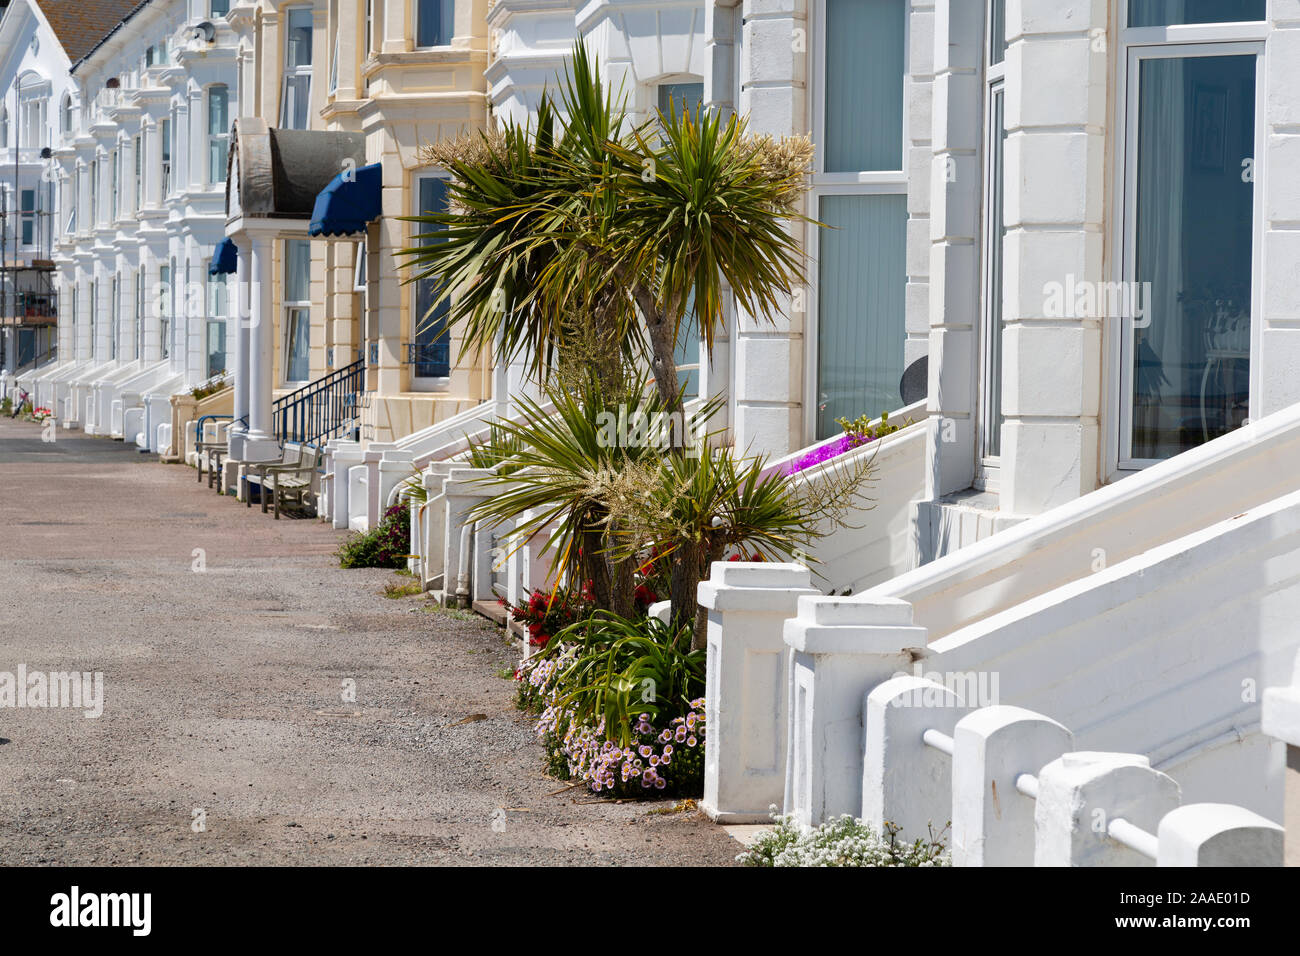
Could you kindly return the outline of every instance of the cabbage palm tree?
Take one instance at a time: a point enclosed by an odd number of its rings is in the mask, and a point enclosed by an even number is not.
[[[400,252],[410,278],[438,283],[436,302],[447,301],[446,324],[458,327],[469,350],[499,349],[498,362],[525,355],[541,378],[565,350],[587,348],[592,336],[575,336],[575,324],[616,349],[625,361],[648,363],[660,406],[669,414],[683,413],[683,398],[674,357],[676,341],[688,311],[693,310],[708,354],[723,323],[723,287],[729,287],[739,310],[770,320],[803,279],[803,253],[787,228],[798,212],[813,147],[805,137],[778,141],[748,134],[744,120],[705,111],[660,114],[656,121],[632,128],[623,104],[601,84],[598,65],[579,42],[557,97],[543,94],[535,122],[426,146],[423,159],[451,172],[448,212],[412,218],[425,226],[420,245]],[[673,556],[671,594],[675,615],[694,609],[700,562],[681,548]],[[685,457],[686,434],[673,434],[674,454]]]
[[[576,315],[602,331],[628,355],[647,359],[660,399],[669,411],[682,408],[673,350],[684,318],[693,309],[708,351],[723,323],[722,288],[729,285],[739,308],[753,316],[771,319],[803,277],[803,254],[786,227],[798,214],[812,144],[802,137],[779,141],[747,134],[744,120],[704,111],[661,114],[656,122],[629,129],[623,101],[614,99],[599,79],[597,63],[579,42],[557,99],[544,93],[534,122],[427,146],[424,159],[451,172],[448,213],[411,217],[428,228],[418,239],[433,240],[400,253],[410,277],[440,284],[439,301],[449,300],[446,324],[459,327],[468,349],[503,348],[502,360],[526,353],[538,372],[546,369],[566,343],[566,322]]]

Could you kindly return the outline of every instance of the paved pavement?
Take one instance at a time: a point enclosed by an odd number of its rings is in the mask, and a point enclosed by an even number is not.
[[[421,598],[388,599],[382,589],[402,577],[380,570],[341,571],[332,556],[341,535],[314,520],[274,520],[208,491],[187,467],[164,465],[117,442],[67,432],[44,444],[39,426],[0,419],[0,672],[103,672],[103,715],[90,720],[74,708],[0,709],[0,862],[15,864],[726,864],[740,851],[736,842],[695,813],[650,813],[672,805],[599,801],[541,774],[541,752],[526,717],[514,710],[508,671],[515,657],[498,630],[470,614],[427,609]],[[346,682],[355,682],[356,701],[344,700]]]

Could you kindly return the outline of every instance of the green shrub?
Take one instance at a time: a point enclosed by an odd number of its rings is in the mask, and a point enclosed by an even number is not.
[[[405,568],[409,554],[410,532],[410,505],[404,500],[386,511],[380,523],[368,532],[349,536],[340,546],[337,553],[342,568],[379,568],[398,569]]]

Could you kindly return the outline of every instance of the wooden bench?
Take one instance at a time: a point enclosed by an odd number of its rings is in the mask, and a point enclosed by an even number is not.
[[[323,456],[323,447],[305,444],[299,447],[297,461],[290,464],[288,452],[283,463],[251,466],[251,473],[245,476],[250,485],[255,482],[259,485],[262,511],[267,513],[268,493],[273,501],[275,519],[279,520],[281,508],[290,498],[305,507],[307,495],[313,495],[313,482],[319,470]],[[251,495],[246,495],[247,503],[251,507]]]

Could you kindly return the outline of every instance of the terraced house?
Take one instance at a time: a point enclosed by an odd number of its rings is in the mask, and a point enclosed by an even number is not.
[[[243,496],[246,476],[298,445],[321,450],[308,478],[319,516],[340,528],[370,529],[414,474],[429,498],[412,521],[412,570],[446,600],[518,599],[549,570],[533,546],[512,548],[465,517],[477,499],[466,446],[539,386],[501,356],[467,351],[425,282],[404,283],[395,254],[420,240],[404,216],[446,209],[448,175],[423,159],[424,144],[535,117],[542,90],[558,85],[577,39],[590,46],[635,124],[682,105],[744,115],[755,134],[811,137],[815,150],[798,238],[808,275],[772,323],[727,304],[710,352],[688,321],[675,346],[688,399],[723,398],[726,438],[803,487],[831,481],[841,420],[887,414],[902,427],[837,460],[873,460],[872,503],[816,543],[808,566],[718,565],[698,596],[710,613],[706,809],[720,820],[763,820],[774,802],[808,823],[841,813],[921,825],[981,809],[990,779],[1011,802],[996,839],[1008,862],[1031,860],[1038,771],[1069,752],[1102,752],[1059,771],[1061,779],[1132,771],[1153,794],[1136,826],[1152,829],[1172,801],[1233,804],[1280,824],[1289,745],[1300,746],[1296,568],[1300,553],[1297,228],[1300,217],[1300,7],[1290,0],[596,0],[315,0],[92,2],[78,33],[57,3],[16,0],[0,23],[6,105],[21,122],[0,127],[17,163],[6,235],[29,259],[5,260],[10,301],[18,301],[18,275],[58,269],[58,363],[38,368],[39,334],[6,328],[6,368],[65,424],[193,461],[194,440],[228,428],[222,487]],[[979,702],[895,710],[886,706],[935,680],[891,683],[920,662],[926,672],[997,676],[1002,701],[1019,709],[989,714]],[[981,861],[991,817],[954,826],[955,851]],[[1153,844],[1130,833],[1117,861],[1146,859]]]
[[[7,9],[0,23],[0,166],[5,171],[0,183],[0,369],[6,378],[35,370],[57,360],[59,354],[57,278],[53,260],[56,241],[63,230],[59,212],[63,208],[56,165],[51,152],[59,137],[60,104],[73,104],[75,93],[69,73],[70,57],[80,54],[95,28],[83,29],[83,18],[73,14],[72,4],[56,2],[41,4],[19,0]],[[94,19],[94,10],[84,16]],[[65,356],[71,344],[65,341]]]
[[[423,321],[432,301],[427,286],[401,284],[393,253],[412,244],[412,227],[398,218],[445,207],[445,179],[419,159],[421,144],[484,126],[487,112],[480,78],[487,58],[483,5],[467,4],[262,4],[232,8],[228,20],[240,34],[241,87],[254,93],[242,101],[233,131],[226,231],[232,253],[213,270],[232,269],[249,300],[239,306],[250,320],[239,329],[234,352],[234,462],[278,458],[279,439],[318,443],[343,435],[367,443],[392,440],[478,404],[490,389],[489,367],[473,356],[464,356],[434,315]],[[323,419],[301,409],[329,409]]]

